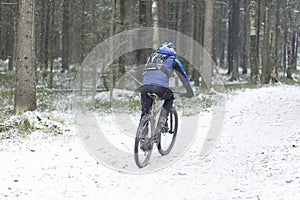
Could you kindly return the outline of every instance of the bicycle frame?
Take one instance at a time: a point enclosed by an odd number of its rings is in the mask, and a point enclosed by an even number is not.
[[[156,105],[157,102],[156,102],[158,99],[157,95],[154,95],[150,94],[149,96],[151,97],[153,101],[152,106],[150,112],[150,117],[149,121],[150,119],[151,129],[151,139],[153,143],[153,137],[158,136],[156,132],[158,132],[157,129],[157,122],[158,120],[157,116],[160,112],[163,106],[164,101],[161,101],[159,105]]]
[[[164,101],[162,101],[158,104],[157,100],[161,99],[154,93],[148,93],[148,96],[153,100],[151,109],[150,110],[149,115],[145,115],[142,119],[144,120],[140,122],[135,139],[134,152],[134,156],[136,164],[140,168],[145,167],[148,163],[152,152],[153,146],[156,142],[158,151],[163,156],[168,154],[171,150],[174,144],[176,138],[178,125],[178,115],[176,109],[172,108],[170,111],[170,124],[169,122],[170,127],[167,127],[168,131],[162,134],[161,130],[163,121],[160,120],[158,115],[162,111],[163,107]],[[162,135],[165,139],[166,134],[172,134],[170,143],[165,143],[165,140],[162,140]],[[152,124],[148,127],[149,123]],[[149,128],[151,129],[149,132]]]

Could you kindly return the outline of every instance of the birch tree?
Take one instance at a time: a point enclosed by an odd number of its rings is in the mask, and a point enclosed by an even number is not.
[[[257,49],[258,49],[257,44],[258,37],[257,32],[257,17],[256,19],[257,14],[257,10],[258,4],[257,0],[251,0],[250,7],[250,66],[251,70],[250,75],[250,79],[255,82],[258,82],[260,79],[258,66],[259,64],[258,60],[258,56]]]

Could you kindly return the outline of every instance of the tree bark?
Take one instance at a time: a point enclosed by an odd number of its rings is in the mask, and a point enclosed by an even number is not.
[[[265,19],[264,42],[262,60],[262,74],[261,81],[264,85],[265,84],[269,83],[271,76],[272,56],[271,52],[273,44],[273,40],[272,23],[272,16],[274,4],[273,6],[273,0],[270,0],[266,2],[265,9]]]
[[[228,64],[228,70],[227,74],[230,75],[232,73],[233,69],[233,53],[234,55],[233,48],[233,43],[235,38],[234,37],[233,31],[234,27],[233,22],[233,1],[231,0],[229,2],[229,22],[228,39],[228,52],[227,56]]]
[[[45,10],[46,8],[45,17],[44,33],[42,39],[44,40],[43,49],[45,50],[40,52],[44,52],[43,59],[45,73],[43,74],[43,78],[46,78],[49,61],[49,45],[51,45],[49,40],[49,36],[51,37],[49,33],[50,33],[50,25],[51,27],[50,16],[51,3],[50,1],[46,1],[45,6],[46,4]]]
[[[84,59],[85,55],[85,29],[86,23],[85,25],[86,21],[85,19],[86,13],[85,15],[86,9],[86,0],[81,0],[81,20],[80,37],[80,63],[82,63]]]
[[[239,78],[239,70],[238,72],[239,64],[239,30],[239,25],[240,7],[239,0],[233,0],[233,13],[232,17],[233,31],[232,37],[233,35],[232,41],[233,45],[232,43],[233,62],[233,68],[231,80],[238,80]]]
[[[62,33],[62,70],[64,71],[69,69],[69,35],[70,17],[69,19],[70,7],[69,0],[63,0],[63,16]]]
[[[249,11],[250,1],[248,0],[244,0],[244,13],[243,11],[244,17],[244,24],[243,22],[244,34],[243,32],[244,38],[243,55],[243,74],[247,74],[248,70],[250,67],[250,34],[249,19],[250,21],[249,15]]]
[[[287,4],[287,8],[286,6],[287,12],[287,24],[286,22],[287,30],[287,56],[288,60],[287,65],[287,78],[292,79],[292,46],[291,37],[292,33],[291,26],[292,16],[291,0],[287,0],[286,2]]]
[[[3,30],[2,32],[3,28],[3,25],[1,24],[3,19],[2,14],[3,16],[2,5],[2,0],[0,0],[0,48],[1,46],[0,53],[0,59],[3,59],[4,57],[4,49],[2,41],[3,39],[2,40],[3,36],[2,37]]]
[[[120,0],[120,30],[123,31],[125,30],[126,12],[126,4],[125,0]],[[123,55],[122,54],[119,58],[118,63],[118,68],[119,66],[118,72],[118,76],[119,78],[123,76],[126,72],[125,67],[126,57]]]
[[[114,80],[114,67],[113,62],[110,65],[110,97],[109,106],[112,107],[113,102],[113,98]],[[116,4],[115,0],[111,0],[112,9],[110,25],[110,37],[113,37],[114,35],[115,20]],[[110,44],[111,46],[110,50],[112,58],[111,61],[113,61],[113,55],[114,45],[113,41],[112,39],[112,44]]]
[[[292,70],[296,70],[297,66],[297,62],[298,50],[298,27],[296,27],[292,34],[292,53],[291,66]]]
[[[50,37],[50,41],[49,56],[50,62],[49,60],[50,68],[49,87],[49,89],[53,88],[53,72],[54,62],[54,58],[55,36],[55,17],[55,2],[56,1],[52,0],[50,6],[50,25],[50,34],[49,32]]]
[[[258,1],[257,10],[257,19],[256,24],[257,22],[256,29],[257,27],[256,32],[257,30],[256,37],[257,37],[256,42],[257,52],[256,50],[257,56],[256,54],[257,58],[257,65],[255,67],[255,71],[259,72],[259,70],[261,62],[261,48],[260,44],[261,44],[260,38],[261,32],[261,27],[262,19],[261,21],[262,16],[261,14],[262,2],[264,0],[255,0]]]
[[[193,9],[194,14],[194,18],[191,20],[194,20],[193,39],[199,43],[202,44],[203,33],[202,30],[202,23],[203,19],[201,14],[199,13],[202,13],[202,9],[203,9],[199,4],[197,0],[193,0],[193,5],[194,11]],[[196,86],[200,86],[200,72],[199,67],[194,66],[197,68],[193,70],[193,76],[192,76],[194,81],[194,85]]]
[[[37,109],[36,98],[36,88],[35,67],[33,46],[34,38],[33,32],[34,20],[34,0],[20,0],[19,14],[18,22],[17,45],[16,57],[17,61],[16,77],[15,88],[15,112],[18,114],[27,111],[31,111]]]
[[[282,49],[281,46],[282,43],[281,40],[280,17],[280,11],[282,6],[281,5],[281,0],[277,0],[276,18],[276,31],[275,48],[275,70],[274,68],[275,75],[274,79],[278,80],[278,68],[281,67],[281,61],[280,50]]]
[[[95,44],[97,43],[97,39],[96,35],[97,35],[96,29],[97,27],[96,18],[97,0],[92,0],[92,28],[93,40],[93,44]],[[92,100],[93,106],[96,106],[95,98],[96,94],[97,84],[97,65],[93,65],[92,70],[93,68],[92,83]]]
[[[257,13],[257,9],[258,3],[257,5],[257,0],[251,0],[250,13],[250,69],[251,67],[250,79],[254,82],[258,82],[260,79],[258,67],[259,64],[258,59],[258,55],[257,50],[258,52],[257,42],[258,38],[257,33],[257,17],[256,19]]]
[[[201,76],[203,77],[202,80],[202,87],[207,90],[210,90],[212,85],[213,66],[213,62],[211,58],[212,54],[212,48],[213,28],[213,14],[214,4],[214,0],[209,0],[211,1],[206,1],[205,8],[205,13],[204,38],[205,38],[203,47],[206,52],[207,53],[203,53],[203,68]]]
[[[299,47],[299,39],[300,29],[300,25],[298,25],[296,32],[297,36],[296,34],[295,49],[295,55],[294,60],[295,58],[294,62],[295,64],[294,66],[294,70],[297,70],[298,57]]]
[[[158,31],[159,26],[158,19],[159,19],[158,12],[158,0],[153,0],[152,5],[152,14],[154,31],[153,34],[153,45],[154,49],[158,49],[160,44],[158,43],[160,42],[159,35],[159,29]]]

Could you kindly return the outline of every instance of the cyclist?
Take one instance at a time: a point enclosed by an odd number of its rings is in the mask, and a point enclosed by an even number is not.
[[[159,122],[163,125],[166,123],[167,116],[172,106],[174,98],[172,90],[169,87],[169,78],[173,75],[175,71],[186,90],[186,93],[182,94],[183,97],[192,98],[194,95],[190,81],[186,73],[182,64],[176,57],[176,48],[174,44],[167,41],[162,43],[161,47],[149,57],[145,66],[145,71],[142,84],[141,92],[141,96],[142,112],[141,119],[145,114],[149,114],[150,109],[152,105],[152,99],[148,95],[148,93],[154,93],[160,98],[164,100],[163,108],[160,114]]]

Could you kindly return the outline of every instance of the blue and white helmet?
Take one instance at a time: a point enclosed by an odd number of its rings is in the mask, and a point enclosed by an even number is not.
[[[176,49],[175,45],[171,42],[166,41],[162,43],[161,48],[165,48],[171,50],[175,55],[176,53]]]

